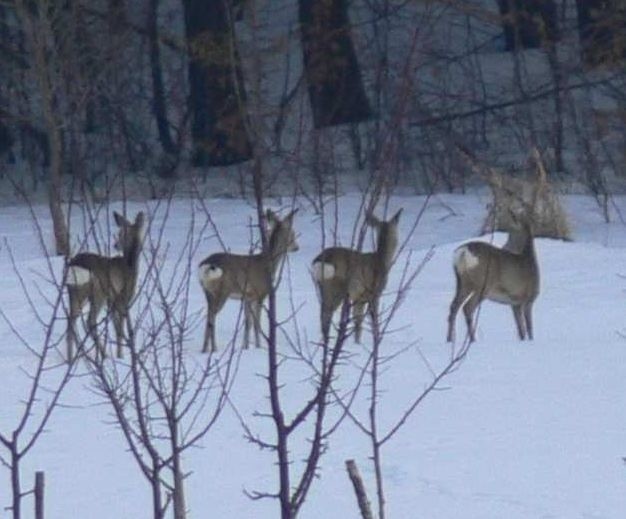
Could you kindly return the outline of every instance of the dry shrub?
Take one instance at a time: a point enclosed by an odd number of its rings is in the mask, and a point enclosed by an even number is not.
[[[495,231],[509,231],[516,227],[511,215],[531,214],[535,236],[567,240],[571,240],[571,230],[567,216],[556,193],[548,180],[545,168],[539,152],[535,149],[533,154],[535,160],[537,173],[535,178],[518,178],[505,175],[490,168],[488,182],[491,189],[493,198],[481,230],[483,233]]]

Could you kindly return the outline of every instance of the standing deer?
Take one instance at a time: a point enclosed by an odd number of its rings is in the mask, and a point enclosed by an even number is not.
[[[70,260],[66,279],[69,295],[69,312],[67,336],[67,351],[68,361],[73,358],[76,336],[75,323],[87,301],[90,305],[87,322],[88,332],[93,338],[97,348],[96,355],[100,352],[103,359],[106,355],[106,348],[100,344],[97,332],[97,319],[102,307],[106,307],[112,318],[114,324],[117,342],[117,357],[122,358],[122,342],[124,335],[124,326],[128,317],[128,312],[131,301],[135,294],[138,271],[139,257],[143,246],[145,217],[143,212],[138,213],[133,224],[118,213],[114,211],[114,220],[119,229],[114,248],[123,254],[119,256],[109,257],[91,253],[79,253]]]
[[[475,332],[473,319],[476,308],[486,299],[511,306],[516,323],[520,340],[533,339],[532,306],[540,291],[540,277],[534,242],[534,238],[531,225],[525,218],[517,219],[515,224],[520,228],[512,230],[504,248],[499,248],[484,242],[474,241],[464,244],[455,250],[453,263],[456,280],[456,294],[450,306],[447,340],[453,343],[455,336],[455,323],[457,312],[462,304],[469,335],[470,342],[475,342]]]
[[[275,274],[287,253],[297,251],[298,246],[293,228],[293,218],[298,209],[293,210],[282,220],[268,209],[266,215],[270,228],[270,233],[267,251],[250,255],[239,255],[228,253],[218,253],[210,255],[199,264],[199,279],[206,296],[207,306],[207,319],[202,352],[215,351],[216,347],[215,334],[215,320],[227,299],[241,299],[244,305],[244,338],[243,347],[248,349],[251,323],[254,329],[256,347],[260,347],[260,312],[264,300],[270,292]]]
[[[321,328],[324,341],[328,340],[332,315],[347,297],[352,306],[356,342],[360,344],[362,324],[366,305],[373,322],[377,317],[379,299],[386,285],[389,272],[398,243],[398,225],[402,208],[388,221],[381,221],[369,212],[366,216],[366,223],[377,230],[377,246],[375,251],[367,253],[344,247],[332,247],[324,249],[313,261],[312,268],[313,278],[318,287],[321,300]]]

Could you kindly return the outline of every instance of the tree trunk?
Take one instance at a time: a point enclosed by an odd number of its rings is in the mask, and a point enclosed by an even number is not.
[[[498,0],[500,12],[503,18],[503,26],[506,51],[520,50],[532,48],[540,48],[548,41],[555,42],[558,38],[558,31],[556,6],[553,0]]]
[[[5,152],[9,151],[14,141],[13,137],[10,132],[7,126],[0,120],[0,158]]]
[[[192,135],[194,148],[192,161],[195,166],[224,166],[247,161],[252,157],[251,143],[245,123],[246,97],[243,84],[240,60],[235,44],[232,20],[226,0],[183,0],[186,34],[190,54],[188,69],[190,89],[189,101],[192,123]]]
[[[374,519],[369,500],[361,477],[356,464],[354,460],[345,460],[346,468],[354,489],[362,519]]]
[[[3,115],[4,111],[0,108],[0,159],[4,156],[5,153],[10,152],[12,146],[14,142],[14,138],[11,132],[7,126],[3,121]],[[8,26],[6,12],[7,8],[0,4],[0,41],[3,47],[10,49],[10,36],[8,32]],[[0,106],[7,106],[7,99],[0,97]],[[4,83],[1,88],[4,92]]]
[[[173,156],[178,154],[178,149],[171,136],[170,128],[167,113],[167,107],[161,62],[160,51],[158,36],[158,14],[159,0],[150,0],[150,7],[148,17],[148,30],[150,50],[150,66],[153,91],[152,108],[156,121],[160,141],[163,151],[166,155]],[[163,170],[164,176],[173,176],[174,168]]]
[[[150,481],[152,494],[153,514],[153,519],[163,519],[165,514],[164,513],[162,502],[161,486],[160,477],[160,472],[158,468],[154,467],[150,476]]]
[[[381,444],[379,439],[378,424],[379,385],[380,347],[382,340],[378,311],[375,306],[371,312],[372,320],[373,346],[371,364],[371,375],[370,382],[371,386],[369,415],[370,421],[370,430],[372,449],[372,460],[374,467],[376,486],[376,490],[378,513],[378,519],[385,519],[385,505],[384,478],[382,472],[382,463]]]
[[[47,50],[45,46],[45,35],[48,31],[47,21],[41,18],[45,13],[39,12],[35,14],[30,13],[23,0],[17,2],[17,10],[21,19],[26,37],[33,54],[34,60],[33,66],[41,97],[41,103],[51,154],[50,161],[48,189],[48,203],[52,219],[56,254],[68,257],[70,252],[69,243],[69,234],[61,203],[63,160],[63,148],[59,116],[56,112],[51,75],[51,70],[54,66],[55,56],[47,56]],[[36,23],[33,19],[34,15],[40,23]]]
[[[361,122],[372,118],[372,111],[364,89],[359,66],[350,33],[347,0],[299,0],[299,12],[304,64],[315,128]]]
[[[45,481],[45,475],[43,471],[37,471],[35,475],[35,485],[34,489],[35,503],[35,519],[44,519],[44,503]]]
[[[563,154],[565,133],[564,128],[564,109],[563,105],[564,87],[566,80],[560,63],[558,57],[557,50],[555,45],[549,44],[546,50],[555,87],[554,100],[555,118],[553,126],[554,132],[553,140],[554,156],[554,166],[557,172],[563,173],[565,169]]]
[[[623,37],[626,32],[626,8],[623,1],[615,0],[576,0],[579,33],[583,58],[586,64],[592,66],[614,63],[626,57],[626,44]]]
[[[171,441],[173,456],[172,460],[173,484],[173,496],[174,519],[186,519],[186,506],[184,488],[184,478],[181,460],[181,456],[178,435],[178,425],[175,420],[170,426],[170,432],[172,436]]]
[[[12,502],[11,510],[12,510],[12,519],[21,519],[21,505],[22,495],[20,473],[20,456],[18,452],[16,441],[18,439],[14,436],[11,445],[11,460],[10,464],[11,480]]]
[[[52,220],[55,243],[55,247],[56,255],[61,255],[67,257],[70,255],[69,238],[69,233],[63,209],[61,196],[62,192],[62,171],[63,157],[62,142],[60,136],[60,130],[55,124],[54,116],[48,124],[48,130],[50,138],[51,152],[51,162],[49,170],[50,176],[48,188],[48,202]]]

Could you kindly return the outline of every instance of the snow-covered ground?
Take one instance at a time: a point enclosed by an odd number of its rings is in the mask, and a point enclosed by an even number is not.
[[[510,309],[489,303],[480,312],[478,340],[459,370],[425,401],[383,451],[388,517],[448,519],[622,518],[626,512],[626,341],[620,334],[625,325],[626,227],[621,223],[604,224],[593,200],[582,196],[565,197],[576,239],[571,243],[537,240],[542,276],[542,291],[535,310],[535,341],[518,342]],[[150,497],[146,483],[126,449],[121,433],[112,425],[109,409],[91,389],[87,377],[73,379],[44,436],[23,463],[27,484],[35,470],[45,470],[47,518],[150,518]],[[422,356],[437,368],[450,354],[444,339],[448,306],[455,289],[450,260],[455,247],[479,229],[486,200],[478,195],[443,195],[432,198],[399,263],[409,254],[416,265],[433,245],[435,254],[415,282],[384,345],[391,351],[407,350],[383,372],[382,425],[390,424],[431,378]],[[191,518],[278,518],[277,501],[251,501],[243,491],[276,491],[274,456],[247,442],[235,414],[229,408],[197,448],[185,453],[184,466],[191,473],[187,481],[187,501]],[[34,346],[42,341],[9,259],[9,247],[30,288],[36,283],[45,291],[46,263],[28,210],[23,207],[0,208],[0,306],[14,325]],[[366,438],[348,421],[332,439],[301,518],[358,518],[355,498],[343,465],[347,458],[355,458],[373,498],[374,481]],[[318,305],[307,267],[321,245],[320,221],[304,200],[296,219],[300,250],[289,257],[290,276],[285,278],[280,292],[285,295],[291,282],[300,330],[318,339]],[[30,354],[20,345],[5,322],[0,322],[0,429],[5,432],[12,426],[29,381],[19,367],[33,363]],[[266,351],[252,349],[243,353],[231,399],[255,431],[271,435],[270,423],[252,413],[267,410],[265,381]],[[235,251],[248,251],[253,208],[241,200],[211,199],[205,202],[228,247]],[[183,244],[193,201],[175,200],[165,223],[165,240],[174,251]],[[287,363],[282,372],[289,389],[283,393],[291,410],[311,393],[300,366]],[[340,239],[348,244],[360,198],[355,195],[340,199]],[[405,207],[400,227],[403,237],[424,203],[424,197],[393,197],[390,210]],[[231,301],[217,319],[218,335],[224,344],[231,336],[239,304]],[[219,249],[218,241],[207,230],[194,262]],[[204,309],[204,297],[194,278],[189,304],[200,311]],[[0,509],[11,504],[6,470],[0,480]],[[201,325],[188,342],[188,355],[200,357]],[[34,207],[47,240],[51,229],[45,206]],[[357,364],[364,356],[362,347],[349,343]],[[390,291],[398,284],[401,268],[396,268],[389,282]],[[348,383],[356,374],[348,365],[341,374]],[[153,237],[162,223],[162,210],[153,221]],[[140,203],[129,203],[130,214],[140,208],[155,209]],[[626,198],[615,198],[615,205],[626,213]],[[286,298],[280,298],[280,312],[287,314]],[[296,464],[303,447],[293,446]],[[459,317],[456,333],[465,332]],[[363,410],[365,395],[355,409]]]

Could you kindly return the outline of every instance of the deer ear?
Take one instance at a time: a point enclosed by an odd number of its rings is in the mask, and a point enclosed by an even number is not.
[[[275,214],[272,210],[268,208],[266,211],[266,219],[271,223],[275,223],[277,219],[276,215]]]
[[[392,223],[397,224],[403,211],[403,208],[400,208],[392,218],[391,221]]]
[[[292,221],[295,215],[299,210],[299,208],[295,208],[289,213],[285,219],[285,220],[289,220]]]
[[[121,227],[126,223],[127,223],[126,219],[122,215],[115,211],[114,212],[113,214],[115,222],[119,227]]]
[[[142,211],[140,211],[137,215],[135,219],[135,225],[140,228],[143,227],[145,220],[145,213]]]
[[[365,221],[367,225],[378,228],[381,224],[381,221],[375,216],[371,213],[368,212],[365,217]]]

